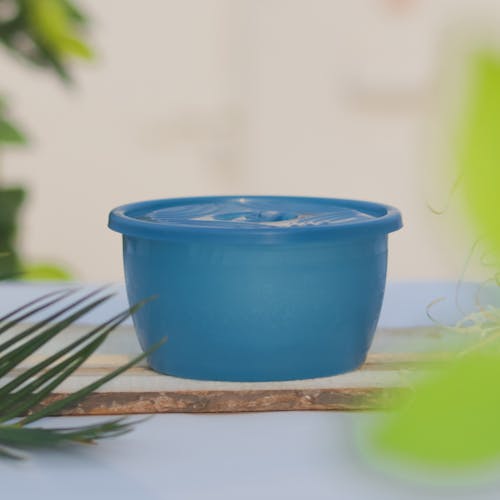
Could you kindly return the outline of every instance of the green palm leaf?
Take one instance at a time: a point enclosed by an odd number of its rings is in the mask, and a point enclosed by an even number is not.
[[[76,392],[46,405],[43,404],[49,395],[99,348],[113,330],[145,303],[140,303],[116,315],[13,378],[2,383],[2,377],[6,377],[27,358],[84,315],[105,302],[112,296],[100,288],[82,296],[76,288],[48,293],[0,317],[0,337],[7,337],[0,345],[0,457],[11,458],[22,458],[18,450],[61,446],[70,443],[88,444],[102,439],[120,435],[131,430],[131,423],[123,419],[115,419],[94,425],[69,428],[52,428],[34,427],[29,425],[47,416],[55,414],[79,401],[147,356],[151,350],[138,356],[126,364]],[[23,322],[45,311],[48,315],[28,327],[12,333],[13,329],[22,326]],[[68,305],[63,302],[74,294],[78,294]],[[55,306],[60,307],[54,312],[49,313]]]

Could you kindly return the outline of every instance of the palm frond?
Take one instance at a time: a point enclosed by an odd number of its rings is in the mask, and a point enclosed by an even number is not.
[[[14,425],[0,425],[0,457],[15,459],[19,459],[26,458],[18,451],[27,449],[48,448],[52,448],[69,444],[93,444],[95,441],[119,436],[127,433],[132,430],[133,422],[120,418],[92,425],[83,426],[68,428],[44,428],[22,427]]]
[[[142,302],[114,316],[31,367],[10,379],[9,375],[25,360],[80,318],[111,298],[114,294],[104,293],[104,287],[76,298],[68,304],[58,308],[54,313],[49,311],[79,290],[73,289],[61,290],[44,295],[0,317],[0,335],[9,337],[0,344],[0,457],[11,458],[23,458],[16,450],[27,448],[54,447],[70,443],[92,443],[98,440],[123,434],[131,430],[131,423],[123,419],[115,419],[94,425],[69,428],[53,428],[33,427],[29,425],[47,416],[55,414],[72,405],[128,369],[148,355],[163,342],[80,390],[45,405],[43,403],[52,392],[88,359],[105,341],[111,332],[146,302]],[[45,311],[46,316],[20,331],[11,331],[22,326],[23,322]],[[7,378],[2,384],[2,376]]]
[[[40,296],[12,310],[0,317],[0,324],[4,322],[8,319],[24,311],[37,304],[55,296],[60,295],[64,293],[69,293],[69,290],[56,290]],[[0,257],[2,256],[0,253]]]

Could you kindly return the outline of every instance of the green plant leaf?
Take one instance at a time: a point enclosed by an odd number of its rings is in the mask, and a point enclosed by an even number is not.
[[[88,17],[70,0],[61,0],[70,18],[77,24],[81,25],[85,25],[88,21]]]
[[[73,277],[69,270],[59,265],[48,263],[37,263],[26,266],[25,265],[22,271],[22,279],[26,281],[71,281]]]
[[[0,118],[0,147],[2,144],[17,145],[23,145],[27,143],[27,139],[21,130],[16,127],[11,123],[5,119]]]
[[[166,342],[166,339],[162,339],[145,352],[139,355],[123,366],[116,369],[107,375],[104,376],[95,382],[90,384],[82,389],[58,401],[52,403],[40,410],[24,418],[21,422],[22,426],[28,424],[45,417],[60,411],[83,398],[130,368],[135,365],[148,356]]]
[[[1,344],[0,345],[0,354],[7,349],[46,326],[52,323],[56,319],[64,315],[90,298],[98,294],[102,290],[95,290],[82,297],[45,318],[32,325]],[[74,321],[85,314],[96,306],[106,301],[109,296],[98,299],[94,304],[88,305],[75,313],[64,320],[52,325],[48,330],[62,330],[68,326]],[[0,326],[0,333],[4,333],[19,322],[20,318],[16,317],[7,324]],[[45,309],[54,303],[66,297],[72,293],[72,290],[68,290],[65,294],[44,305]],[[2,362],[0,357],[0,367]]]
[[[27,425],[70,406],[125,371],[151,352],[145,352],[126,364],[76,392],[46,405],[42,403],[52,391],[86,361],[105,340],[112,331],[146,302],[144,301],[116,315],[21,373],[6,383],[0,385],[0,423],[0,451],[0,457],[16,459],[23,458],[16,450],[26,448],[51,447],[72,443],[86,444],[100,439],[118,436],[131,430],[131,422],[117,419],[94,425],[69,428],[46,429]],[[111,295],[99,296],[104,289],[97,289],[77,299],[0,344],[0,375],[6,375],[24,359],[43,346],[76,320],[108,299]],[[3,315],[0,319],[0,330],[7,332],[21,321],[54,305],[77,291],[70,289],[47,294]],[[8,423],[24,415],[23,419],[13,423]]]
[[[463,318],[456,326],[455,330],[479,333],[482,340],[413,387],[412,397],[405,407],[380,419],[371,430],[369,440],[373,448],[381,455],[391,458],[394,463],[419,466],[427,471],[470,472],[488,465],[497,465],[500,460],[500,395],[497,382],[500,378],[500,320],[499,309],[489,305],[481,305],[478,310]],[[500,53],[490,50],[484,50],[474,54],[470,62],[468,93],[458,135],[458,141],[454,146],[467,209],[475,226],[481,231],[481,237],[489,242],[499,257],[500,249]],[[498,285],[498,274],[493,278]]]
[[[24,458],[15,452],[13,448],[23,449],[32,448],[41,448],[52,447],[67,443],[89,444],[93,443],[97,439],[104,439],[119,436],[132,431],[132,422],[121,418],[107,421],[98,424],[69,428],[61,428],[51,429],[36,427],[20,427],[16,425],[6,425],[0,426],[0,442],[5,444],[0,449],[0,456],[2,453],[9,458]]]
[[[16,452],[12,449],[4,446],[0,446],[0,458],[6,458],[16,460],[21,460],[25,458],[25,457],[20,454],[21,453]]]
[[[79,38],[72,36],[68,36],[60,38],[59,44],[60,50],[65,54],[74,56],[82,59],[91,60],[94,56],[93,52],[90,47],[86,44]]]
[[[78,319],[86,314],[109,298],[109,297],[98,299],[76,311],[67,318],[44,330],[42,332],[6,353],[0,359],[0,376],[4,376],[10,371],[26,359],[37,350],[51,340],[62,331],[73,323]],[[14,338],[18,339],[22,339],[33,332],[34,328],[32,326]],[[3,342],[2,347],[12,341]]]
[[[29,6],[28,13],[32,27],[43,42],[61,56],[73,56],[89,59],[93,56],[91,49],[79,38],[74,26],[74,10],[68,9],[68,4],[60,0],[29,0]]]
[[[90,59],[93,55],[91,49],[84,39],[83,30],[88,25],[88,19],[72,0],[17,0],[18,11],[14,18],[7,21],[0,22],[0,42],[13,54],[36,66],[54,71],[64,81],[69,84],[71,80],[68,63],[73,58]]]
[[[498,254],[500,254],[500,203],[499,189],[500,183],[500,54],[492,51],[482,51],[474,55],[471,62],[469,74],[469,91],[456,147],[458,164],[463,183],[467,207],[473,218],[475,224],[491,243]]]
[[[18,391],[5,397],[5,404],[0,407],[1,416],[0,422],[8,421],[21,416],[28,411],[37,405],[48,396],[65,380],[81,366],[88,358],[92,354],[101,346],[110,331],[103,333],[90,343],[82,348],[72,355],[52,367]]]
[[[45,301],[49,299],[57,301],[65,297],[74,292],[74,290],[56,290],[40,296],[12,310],[0,317],[0,325],[10,318],[17,317],[14,321],[16,323],[25,319],[43,309],[47,307]],[[38,305],[37,308],[33,309],[33,306]],[[56,302],[50,302],[50,306]],[[19,317],[19,313],[23,313],[23,315]]]
[[[20,416],[39,403],[90,357],[106,339],[110,333],[130,315],[138,306],[117,316],[99,326],[69,346],[64,348],[26,372],[24,372],[0,390],[0,396],[5,398],[4,403],[0,402],[0,421],[6,421]],[[59,363],[44,371],[49,366],[82,344],[84,345],[73,354],[65,358]],[[18,388],[21,384],[34,377],[37,372],[41,375],[13,393],[11,391]]]
[[[430,469],[454,470],[473,469],[500,459],[500,392],[497,387],[500,376],[500,357],[498,353],[481,350],[462,357],[448,364],[442,369],[414,387],[412,399],[403,409],[388,415],[377,423],[373,429],[370,438],[372,446],[380,453],[399,463],[404,462]]]
[[[11,381],[0,388],[0,398],[5,397],[12,391],[33,377],[40,373],[61,358],[97,335],[102,335],[102,332],[106,334],[110,332],[117,326],[123,322],[130,314],[126,312],[117,315],[89,332],[67,346],[28,369]],[[2,404],[0,400],[0,405]]]

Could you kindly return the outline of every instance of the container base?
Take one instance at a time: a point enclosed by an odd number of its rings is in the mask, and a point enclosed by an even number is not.
[[[323,378],[340,375],[354,371],[358,369],[365,363],[367,355],[365,355],[355,362],[345,366],[330,367],[319,370],[319,369],[313,371],[309,370],[299,371],[296,369],[291,370],[287,373],[258,373],[254,368],[251,374],[235,373],[212,372],[209,374],[198,371],[192,371],[172,370],[153,360],[148,358],[148,364],[149,368],[156,372],[173,377],[192,380],[198,380],[220,382],[238,382],[242,383],[249,382],[282,382]]]

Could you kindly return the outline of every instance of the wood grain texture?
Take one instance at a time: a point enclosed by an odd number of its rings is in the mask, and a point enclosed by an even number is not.
[[[61,415],[112,415],[168,413],[225,413],[248,412],[285,411],[331,410],[343,411],[385,409],[389,408],[409,389],[401,388],[390,388],[368,387],[363,389],[278,390],[220,391],[181,391],[134,393],[128,392],[116,393],[94,393],[78,404],[62,412]],[[61,398],[65,394],[57,394],[46,400],[44,405]]]

